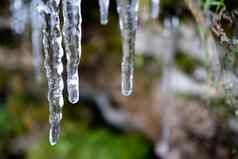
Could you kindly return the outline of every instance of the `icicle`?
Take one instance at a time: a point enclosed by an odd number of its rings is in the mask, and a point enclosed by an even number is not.
[[[28,8],[24,1],[25,0],[11,0],[10,3],[11,18],[10,25],[13,31],[18,34],[22,34],[25,30],[29,19],[28,12]]]
[[[108,23],[108,18],[109,6],[110,0],[99,0],[100,12],[100,21],[102,25],[104,25]]]
[[[160,0],[151,0],[151,17],[154,19],[158,18],[159,14],[159,8]]]
[[[138,23],[138,16],[139,0],[117,0],[117,8],[119,15],[120,27],[123,40],[123,57],[121,66],[122,72],[121,79],[122,77],[121,90],[122,94],[126,96],[127,96],[131,95],[133,87],[133,82],[134,64],[135,44],[135,40],[137,27]]]
[[[33,59],[33,63],[36,77],[37,81],[40,81],[41,79],[41,46],[42,48],[41,39],[41,33],[43,25],[43,21],[42,18],[37,10],[37,5],[39,5],[40,1],[41,0],[33,0],[31,6],[31,16],[32,34],[32,41]]]
[[[64,40],[65,48],[67,59],[67,80],[68,98],[71,103],[77,103],[79,99],[79,83],[78,70],[78,66],[80,61],[81,53],[81,24],[82,20],[81,13],[81,0],[64,0],[63,3],[63,10],[64,24],[63,28]]]
[[[49,140],[51,145],[55,145],[59,137],[60,129],[60,122],[62,118],[62,109],[64,104],[63,95],[63,89],[64,85],[62,77],[63,67],[62,60],[63,54],[62,41],[62,37],[60,28],[60,24],[59,11],[60,0],[48,0],[44,6],[39,7],[40,10],[43,11],[44,15],[45,24],[43,32],[43,43],[45,55],[45,66],[48,82],[48,91],[49,111],[49,115],[50,129]]]

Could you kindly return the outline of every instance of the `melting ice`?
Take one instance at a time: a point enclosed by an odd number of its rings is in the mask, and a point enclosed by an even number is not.
[[[126,96],[128,96],[132,94],[133,84],[134,62],[135,46],[135,41],[136,33],[138,22],[138,18],[139,0],[117,0],[117,9],[119,16],[119,20],[122,38],[123,48],[123,56],[121,66],[121,72],[122,70],[121,77],[121,81],[122,79],[121,86],[121,93]]]
[[[78,66],[80,61],[81,53],[81,24],[82,20],[81,13],[81,0],[64,0],[63,3],[63,15],[64,19],[63,32],[64,37],[65,51],[67,59],[67,82],[68,98],[70,102],[74,104],[78,102],[79,98],[79,83],[78,70]]]
[[[104,25],[108,23],[108,18],[109,6],[110,0],[99,0],[100,12],[100,22],[103,26]]]
[[[82,32],[81,25],[82,21],[81,8],[81,0],[32,0],[31,3],[26,3],[25,0],[11,0],[11,4],[10,8],[11,12],[11,27],[16,33],[21,34],[24,32],[30,19],[31,20],[32,32],[33,63],[34,65],[36,74],[38,79],[40,78],[41,52],[41,37],[43,40],[42,44],[44,51],[44,65],[48,82],[49,121],[50,123],[50,127],[49,140],[51,145],[55,145],[58,140],[60,133],[60,122],[62,118],[62,111],[64,103],[63,94],[64,84],[62,76],[63,70],[63,65],[62,60],[65,51],[67,62],[67,84],[68,98],[69,102],[74,103],[78,102],[79,98],[79,85],[78,66],[80,62],[81,54],[81,40]],[[135,48],[135,39],[138,22],[138,18],[139,0],[117,0],[117,9],[119,16],[119,20],[123,46],[123,54],[121,66],[122,71],[121,76],[122,80],[121,87],[121,91],[123,95],[127,96],[131,95],[133,87],[134,60]],[[108,23],[108,13],[110,0],[98,0],[100,8],[100,21],[103,25]],[[157,8],[159,0],[153,0],[152,7],[153,16],[157,14]],[[31,14],[27,13],[31,10]],[[63,25],[61,29],[61,24]]]
[[[43,12],[45,25],[44,24],[43,37],[43,43],[45,55],[45,63],[44,61],[48,82],[48,90],[49,112],[50,132],[49,136],[50,144],[55,145],[59,137],[60,129],[60,122],[62,118],[62,108],[64,104],[63,95],[63,91],[64,85],[63,81],[62,76],[63,69],[62,58],[64,54],[62,46],[62,36],[60,28],[60,16],[59,18],[60,10],[60,0],[49,0],[41,7]]]

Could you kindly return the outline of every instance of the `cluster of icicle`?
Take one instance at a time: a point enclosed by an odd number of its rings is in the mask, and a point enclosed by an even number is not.
[[[60,122],[62,118],[62,110],[64,103],[63,95],[64,83],[62,76],[64,69],[62,61],[63,56],[65,55],[67,60],[67,89],[69,102],[73,104],[77,103],[79,99],[79,85],[78,66],[80,62],[81,54],[81,25],[82,21],[81,8],[81,0],[32,0],[31,6],[32,38],[34,61],[37,77],[40,73],[40,58],[41,46],[40,42],[41,36],[43,40],[44,58],[45,56],[44,64],[48,81],[49,120],[50,126],[49,140],[51,145],[56,145],[60,132]],[[134,61],[135,47],[135,40],[138,21],[139,0],[116,0],[123,46],[123,56],[121,66],[121,91],[122,95],[128,96],[132,94],[133,84]],[[12,24],[13,30],[17,33],[21,33],[25,30],[28,17],[27,7],[24,0],[11,0]],[[110,0],[98,0],[100,9],[100,21],[102,25],[106,25],[108,22],[109,6]],[[151,0],[151,18],[157,18],[159,11],[159,0]],[[61,8],[63,12],[63,20],[61,17]],[[62,31],[60,26],[63,21],[63,26]]]

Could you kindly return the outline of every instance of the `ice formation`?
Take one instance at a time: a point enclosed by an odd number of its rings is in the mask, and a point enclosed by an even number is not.
[[[82,20],[81,13],[81,0],[64,0],[63,3],[63,15],[64,19],[63,32],[64,37],[65,51],[67,59],[67,83],[68,97],[69,101],[73,104],[77,103],[79,99],[79,83],[78,70],[78,66],[80,61],[81,53],[81,24]]]
[[[64,104],[63,93],[64,83],[62,78],[63,68],[62,59],[64,52],[62,46],[62,36],[60,26],[60,0],[49,0],[41,7],[41,11],[44,16],[45,23],[43,33],[43,43],[45,55],[45,63],[44,61],[48,82],[48,91],[49,111],[49,115],[50,129],[49,140],[51,145],[55,145],[59,137],[60,129],[60,122],[62,118],[62,109]]]
[[[41,48],[43,45],[44,53],[44,63],[48,84],[49,119],[50,125],[49,141],[51,145],[55,145],[57,142],[60,135],[60,122],[62,118],[62,111],[64,103],[63,93],[64,83],[62,75],[64,70],[62,59],[65,54],[67,62],[66,70],[67,72],[67,80],[66,82],[69,102],[73,104],[77,103],[79,99],[79,81],[78,68],[81,56],[81,40],[82,32],[81,25],[82,21],[81,8],[81,0],[10,0],[10,8],[11,16],[10,25],[12,30],[17,34],[22,34],[26,29],[28,24],[31,24],[32,28],[32,38],[33,62],[38,80],[40,78],[41,68]],[[134,63],[135,49],[135,41],[138,22],[139,0],[116,0],[119,19],[119,23],[122,40],[122,51],[123,53],[121,67],[121,91],[122,95],[127,96],[131,95],[133,90]],[[166,32],[163,41],[172,40],[172,46],[165,46],[169,52],[164,55],[163,60],[165,67],[162,83],[162,87],[161,92],[167,95],[165,89],[169,88],[168,82],[172,76],[171,72],[174,58],[174,52],[176,40],[174,36],[171,40]],[[213,73],[217,76],[216,80],[220,80],[220,66],[218,52],[214,49],[216,48],[214,39],[208,39],[208,49],[212,52],[210,61]],[[109,8],[110,0],[98,0],[100,12],[100,23],[104,25],[108,23]],[[178,18],[171,18],[173,19],[165,20],[164,28],[169,29],[172,34],[176,36],[176,27],[179,23]],[[150,0],[150,16],[155,19],[158,18],[160,0]],[[233,77],[228,74],[224,83],[230,87],[226,88],[231,92],[233,92],[232,97],[237,95],[235,87],[231,91],[232,85],[231,80],[235,86],[237,81],[233,80]],[[162,149],[162,154],[168,151],[167,144]],[[32,23],[28,23],[30,19]]]
[[[108,18],[109,6],[110,0],[99,0],[100,12],[100,22],[103,26],[104,25],[108,23]]]
[[[138,22],[138,18],[139,0],[117,0],[117,9],[119,16],[119,22],[121,31],[123,47],[123,56],[121,66],[121,72],[122,70],[121,77],[121,93],[126,96],[128,96],[132,94],[133,86],[133,82],[134,64],[135,44],[136,33]]]
[[[66,82],[69,102],[74,104],[78,102],[79,98],[79,85],[78,66],[80,62],[81,54],[81,38],[82,34],[81,27],[82,20],[81,9],[81,0],[34,0],[26,3],[25,0],[11,0],[11,4],[10,8],[11,12],[11,28],[18,34],[22,34],[31,20],[32,32],[32,38],[33,62],[38,80],[40,77],[41,69],[41,46],[43,47],[44,53],[44,65],[48,82],[49,121],[50,123],[50,127],[49,140],[51,145],[55,145],[60,135],[60,122],[62,118],[62,111],[64,103],[63,95],[64,83],[62,75],[64,70],[62,59],[65,53],[67,61],[66,72],[67,70],[67,80]],[[123,95],[127,96],[131,95],[133,87],[134,58],[135,50],[135,40],[138,21],[139,0],[117,0],[119,18],[123,47],[123,55],[121,67],[122,71],[122,79],[121,90]],[[110,0],[99,0],[100,12],[100,22],[104,25],[108,23],[108,13]],[[157,14],[158,1],[154,0],[152,4],[153,15]],[[27,14],[30,10],[31,14]]]

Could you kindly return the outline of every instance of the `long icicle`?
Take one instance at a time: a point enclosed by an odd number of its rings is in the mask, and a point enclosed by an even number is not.
[[[123,41],[123,56],[121,66],[122,71],[121,76],[121,81],[122,79],[121,86],[121,91],[122,95],[128,96],[132,94],[133,86],[134,63],[135,46],[135,42],[136,32],[138,24],[138,18],[139,0],[117,0],[117,11],[118,9],[120,27]]]
[[[62,109],[64,104],[63,95],[63,91],[64,85],[62,77],[63,67],[62,60],[63,54],[62,41],[62,37],[60,28],[60,24],[59,11],[60,0],[48,0],[43,8],[44,17],[45,21],[45,24],[43,32],[43,43],[45,55],[45,66],[48,82],[48,90],[49,112],[49,119],[50,125],[49,140],[51,145],[55,145],[57,143],[60,133],[60,122],[62,118]]]
[[[99,0],[100,14],[100,22],[102,25],[106,25],[108,22],[108,18],[109,8],[110,0]]]
[[[81,0],[64,0],[63,3],[63,14],[64,20],[63,31],[65,48],[67,60],[67,83],[68,97],[69,101],[73,104],[77,103],[79,99],[79,83],[78,70],[78,66],[80,62],[81,54],[81,25],[82,21],[81,10]]]

